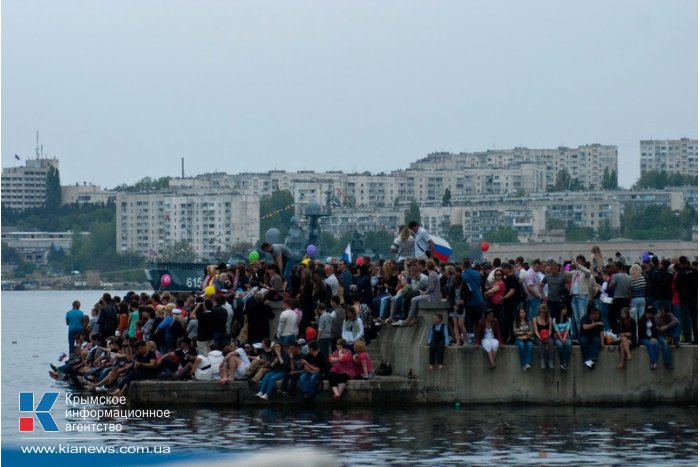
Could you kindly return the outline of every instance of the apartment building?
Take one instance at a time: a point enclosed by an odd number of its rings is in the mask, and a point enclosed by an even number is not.
[[[683,138],[678,140],[644,140],[640,142],[640,168],[642,173],[654,170],[693,176],[698,176],[698,139]]]
[[[1,181],[2,185],[2,204],[9,208],[22,210],[26,209],[43,207],[46,205],[47,179],[50,168],[58,169],[59,163],[58,159],[54,158],[37,158],[25,160],[25,166],[3,168]]]
[[[146,256],[155,256],[180,241],[190,243],[197,258],[207,259],[216,256],[219,251],[241,242],[256,242],[259,235],[259,197],[255,195],[234,193],[226,190],[218,191],[191,191],[184,190],[177,192],[137,193],[119,193],[116,198],[117,217],[117,252],[131,251]]]

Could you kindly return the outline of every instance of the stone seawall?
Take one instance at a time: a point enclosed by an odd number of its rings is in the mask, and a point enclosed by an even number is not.
[[[419,323],[411,327],[384,326],[379,340],[383,360],[390,362],[395,375],[407,376],[409,369],[420,382],[418,400],[428,403],[460,401],[464,403],[515,403],[524,402],[546,404],[646,403],[653,402],[676,403],[697,403],[697,389],[698,358],[696,345],[672,349],[674,369],[666,369],[659,357],[659,368],[653,372],[650,368],[648,354],[645,347],[639,347],[632,351],[632,358],[623,370],[617,368],[619,355],[616,346],[614,352],[609,352],[608,348],[602,349],[595,369],[591,370],[583,365],[579,347],[574,344],[568,371],[562,371],[559,367],[558,355],[555,348],[555,369],[539,369],[539,349],[534,347],[532,368],[526,373],[521,369],[517,346],[505,346],[498,350],[496,369],[489,369],[486,354],[481,347],[449,347],[445,349],[444,369],[429,370],[429,353],[427,338],[433,315],[437,311],[447,316],[445,303],[424,303],[419,310]]]

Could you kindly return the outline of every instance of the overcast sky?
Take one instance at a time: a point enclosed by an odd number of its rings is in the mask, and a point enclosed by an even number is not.
[[[501,1],[286,1],[2,0],[2,167],[20,164],[13,157],[33,157],[37,129],[46,153],[59,158],[62,183],[93,182],[107,188],[147,176],[180,175],[180,157],[185,157],[187,175],[215,171],[229,172],[310,169],[378,172],[401,168],[432,151],[472,151],[519,146],[542,148],[597,143],[619,146],[620,184],[630,186],[639,175],[639,139],[697,138],[698,64],[697,1]]]

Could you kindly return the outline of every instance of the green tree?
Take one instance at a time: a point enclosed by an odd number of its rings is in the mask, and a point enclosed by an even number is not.
[[[417,202],[413,200],[410,205],[408,209],[404,211],[405,216],[404,221],[405,225],[408,225],[410,221],[415,221],[420,223],[420,208]]]
[[[513,228],[501,225],[499,225],[496,229],[489,232],[485,233],[483,237],[487,242],[492,243],[519,243],[517,232]]]
[[[147,176],[141,179],[132,185],[122,184],[114,188],[115,191],[137,192],[144,191],[160,191],[168,188],[171,177],[166,176],[155,179]]]
[[[379,230],[377,231],[367,232],[364,241],[365,248],[373,250],[375,253],[383,255],[385,257],[392,255],[390,248],[393,242],[394,236],[386,230]]]
[[[671,173],[661,170],[651,170],[643,172],[638,180],[633,187],[635,189],[644,189],[648,188],[657,189],[663,189],[669,186],[676,186],[697,185],[698,181],[698,176],[684,175],[676,173]]]
[[[62,200],[60,178],[59,170],[53,166],[50,166],[47,175],[46,198],[46,207],[48,211],[54,210],[61,206]]]
[[[597,239],[599,240],[606,241],[616,237],[617,235],[617,230],[612,228],[611,224],[609,219],[604,219],[599,225],[597,231]]]
[[[464,242],[464,236],[463,229],[462,225],[450,225],[448,232],[448,239],[452,242]]]
[[[450,206],[451,204],[451,190],[448,188],[446,188],[442,200],[442,206]]]
[[[293,206],[294,200],[291,192],[284,190],[277,190],[268,195],[264,196],[260,198],[260,238],[264,238],[264,234],[268,229],[273,227],[279,229],[283,239],[287,235],[290,221],[294,214]]]
[[[621,218],[621,233],[623,237],[638,240],[690,240],[692,236],[692,227],[697,224],[697,211],[689,208],[676,211],[664,206],[642,206],[626,205]]]
[[[585,227],[569,226],[566,230],[566,241],[587,241],[595,239],[595,230],[589,227]]]
[[[602,184],[602,188],[606,190],[616,190],[618,187],[617,172],[618,171],[614,170],[610,172],[607,166],[604,170]]]
[[[582,191],[584,188],[581,182],[576,178],[572,178],[569,173],[567,169],[561,169],[557,174],[555,184],[548,187],[548,192],[569,191]]]

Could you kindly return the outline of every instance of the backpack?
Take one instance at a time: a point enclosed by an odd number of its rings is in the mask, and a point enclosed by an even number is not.
[[[392,375],[392,368],[390,363],[382,361],[379,366],[380,367],[376,370],[376,374],[380,376],[388,376]]]

